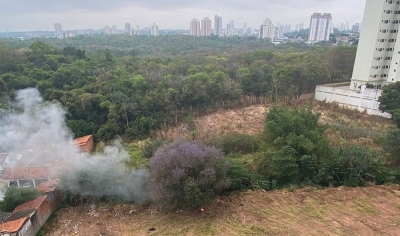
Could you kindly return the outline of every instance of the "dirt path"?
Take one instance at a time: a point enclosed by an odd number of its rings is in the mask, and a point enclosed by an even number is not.
[[[170,213],[161,213],[154,206],[114,205],[88,206],[62,209],[58,212],[56,217],[50,226],[46,226],[49,235],[195,235],[364,235],[400,235],[400,185],[374,186],[362,188],[349,188],[345,187],[320,190],[310,188],[292,191],[285,190],[272,192],[258,191],[251,191],[218,198],[202,214],[198,211],[181,211]]]

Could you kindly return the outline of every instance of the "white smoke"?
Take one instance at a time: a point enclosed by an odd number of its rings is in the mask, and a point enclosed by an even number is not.
[[[146,169],[134,170],[127,168],[125,163],[129,160],[129,155],[118,142],[104,149],[104,153],[89,155],[82,154],[74,142],[73,135],[66,125],[65,117],[66,113],[59,103],[51,103],[43,101],[37,89],[18,90],[15,103],[10,104],[11,110],[0,110],[0,152],[7,152],[9,157],[9,165],[21,167],[30,166],[46,166],[52,170],[55,175],[62,176],[62,186],[66,187],[74,194],[81,194],[82,196],[111,197],[127,201],[144,202],[148,199],[145,187],[149,174]]]

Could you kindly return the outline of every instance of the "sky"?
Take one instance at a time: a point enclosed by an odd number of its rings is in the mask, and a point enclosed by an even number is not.
[[[31,0],[0,0],[0,32],[15,31],[54,30],[54,23],[58,22],[62,24],[64,30],[87,29],[85,28],[100,29],[107,25],[123,29],[125,23],[129,22],[132,26],[148,27],[154,22],[162,29],[189,29],[189,22],[194,18],[201,19],[208,16],[213,22],[215,14],[221,16],[223,20],[223,28],[231,20],[235,20],[235,28],[241,28],[245,22],[251,27],[258,27],[265,18],[270,18],[274,23],[293,24],[304,23],[307,29],[311,14],[315,12],[328,13],[332,14],[334,25],[347,22],[351,25],[362,22],[363,13],[366,0],[252,0],[245,1],[241,0],[151,0]]]

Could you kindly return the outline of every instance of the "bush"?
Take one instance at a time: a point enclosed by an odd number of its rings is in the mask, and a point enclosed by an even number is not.
[[[3,201],[0,202],[0,210],[6,212],[11,212],[18,206],[24,203],[35,199],[43,195],[40,191],[39,193],[35,188],[23,188],[7,187],[5,195]]]
[[[265,126],[263,134],[263,143],[264,157],[260,159],[259,168],[259,173],[265,175],[271,180],[276,180],[280,186],[296,183],[308,183],[323,184],[319,181],[326,181],[330,176],[323,176],[321,170],[331,165],[334,155],[334,150],[330,147],[328,139],[323,135],[328,126],[322,126],[318,124],[319,114],[315,114],[310,110],[304,108],[296,109],[292,109],[281,106],[276,106],[271,108],[265,119]]]
[[[150,195],[154,202],[161,208],[167,209],[184,208],[198,208],[210,202],[220,193],[230,185],[230,181],[227,175],[229,164],[221,151],[214,147],[204,145],[198,142],[175,141],[158,149],[155,154],[150,160],[151,176],[149,187]]]
[[[228,173],[227,173],[230,180],[231,180],[231,184],[227,191],[240,191],[248,189],[269,189],[269,182],[263,176],[253,172],[249,170],[246,166],[241,163],[239,163],[236,161],[230,160],[230,167]]]
[[[227,155],[233,153],[247,154],[257,152],[259,149],[259,139],[256,137],[247,134],[233,133],[228,133],[228,134],[215,138],[209,140],[207,143],[212,145],[220,149]]]
[[[334,168],[335,172],[334,176],[340,185],[357,186],[363,186],[367,182],[371,181],[375,181],[376,176],[382,174],[383,170],[382,165],[380,161],[381,157],[375,150],[369,147],[361,146],[350,146],[341,149],[338,155]]]
[[[151,158],[154,154],[157,149],[166,144],[171,143],[171,142],[172,141],[168,140],[156,139],[158,140],[150,141],[146,141],[143,148],[143,156],[146,158]]]

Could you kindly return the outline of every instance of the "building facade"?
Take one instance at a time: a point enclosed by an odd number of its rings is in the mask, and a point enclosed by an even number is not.
[[[55,36],[58,38],[62,38],[62,34],[63,30],[62,32],[62,27],[61,23],[55,23],[54,26],[55,32]]]
[[[131,23],[125,23],[125,34],[127,34],[131,35],[132,33],[132,28],[130,24]]]
[[[363,26],[360,32],[360,36],[350,89],[354,90],[358,90],[360,86],[368,83],[379,89],[386,84],[400,81],[399,65],[400,61],[400,36],[399,32],[400,24],[400,1],[388,0],[367,0],[362,24]]]
[[[217,15],[215,15],[214,22],[214,35],[219,36],[223,36],[222,21],[222,17]]]
[[[309,37],[309,43],[314,43],[322,41],[329,41],[329,37],[332,30],[332,17],[330,13],[323,13],[325,14],[318,13],[314,13],[311,17],[310,21],[310,25],[309,30],[310,28]]]
[[[200,36],[201,34],[200,21],[197,19],[193,19],[190,23],[190,35],[193,36]]]
[[[157,27],[156,23],[153,23],[152,27],[151,25],[151,35],[154,36],[158,36],[159,32],[158,34],[158,25]]]
[[[206,17],[202,20],[201,21],[201,36],[210,36],[211,34],[211,19],[210,19],[207,17]]]
[[[271,20],[268,18],[267,18],[260,27],[259,36],[260,39],[264,39],[268,38],[272,40],[274,38],[275,28],[273,24],[272,25],[272,20]]]

